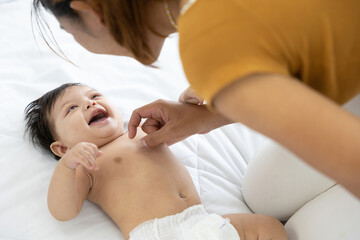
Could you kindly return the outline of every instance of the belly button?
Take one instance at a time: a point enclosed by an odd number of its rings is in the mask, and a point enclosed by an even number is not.
[[[187,196],[181,193],[179,193],[180,198],[181,198],[185,199],[186,197]]]

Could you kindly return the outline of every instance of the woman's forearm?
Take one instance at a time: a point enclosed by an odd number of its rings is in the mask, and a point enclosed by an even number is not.
[[[232,122],[221,114],[214,112],[210,110],[208,110],[208,120],[206,126],[206,131],[200,132],[203,133],[210,132],[210,131],[228,124],[231,124]]]

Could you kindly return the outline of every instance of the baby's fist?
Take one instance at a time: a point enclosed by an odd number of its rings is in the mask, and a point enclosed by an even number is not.
[[[101,156],[101,152],[96,145],[91,143],[86,142],[82,142],[77,144],[72,148],[68,150],[61,160],[65,165],[67,167],[71,169],[75,169],[80,165],[84,166],[86,169],[91,170],[98,170],[99,168],[97,162],[96,164],[96,159]]]

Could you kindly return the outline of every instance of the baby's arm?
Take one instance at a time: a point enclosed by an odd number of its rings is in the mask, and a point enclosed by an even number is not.
[[[48,207],[54,218],[62,221],[69,220],[77,216],[81,209],[83,203],[86,198],[91,187],[91,181],[86,169],[98,169],[95,159],[101,154],[98,149],[94,144],[86,143],[79,143],[71,149],[60,159],[54,172],[49,186],[48,197]]]
[[[266,240],[270,239],[277,240],[288,240],[285,229],[281,222],[274,218],[270,216],[257,214],[237,213],[238,214],[230,214],[222,216],[230,219],[230,223],[234,226],[237,231],[239,235],[241,240],[245,239],[248,240]]]

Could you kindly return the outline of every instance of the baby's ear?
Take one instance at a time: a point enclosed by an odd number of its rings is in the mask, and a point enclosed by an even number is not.
[[[51,151],[56,155],[60,157],[63,157],[67,151],[68,148],[64,145],[63,144],[61,141],[55,141],[57,142],[53,142],[50,146]]]

